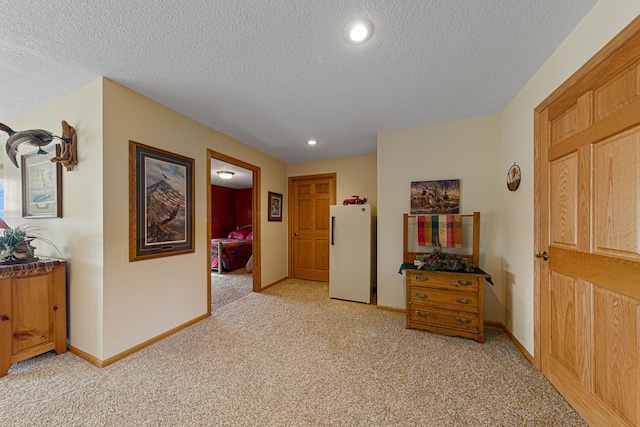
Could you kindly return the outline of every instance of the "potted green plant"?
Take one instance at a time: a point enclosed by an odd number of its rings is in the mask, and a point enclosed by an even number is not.
[[[11,264],[31,262],[37,260],[35,256],[35,247],[30,244],[35,240],[40,240],[50,245],[60,252],[54,244],[47,238],[40,233],[43,228],[26,224],[22,224],[13,228],[6,226],[6,222],[0,220],[5,227],[0,230],[0,264]]]

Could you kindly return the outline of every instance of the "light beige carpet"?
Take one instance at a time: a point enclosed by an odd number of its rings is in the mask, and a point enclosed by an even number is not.
[[[584,425],[581,419],[541,374],[534,369],[500,330],[487,328],[485,343],[405,329],[405,315],[362,304],[330,300],[326,283],[288,280],[262,293],[251,293],[216,310],[213,316],[106,368],[99,369],[70,353],[58,356],[52,352],[12,366],[8,376],[0,379],[0,426],[332,426],[565,426]]]
[[[212,307],[212,314],[218,309],[251,293],[253,288],[252,275],[247,272],[245,268],[223,273],[211,273]]]

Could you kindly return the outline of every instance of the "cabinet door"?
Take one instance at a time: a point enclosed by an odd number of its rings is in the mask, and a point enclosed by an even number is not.
[[[27,349],[43,344],[53,342],[53,289],[50,283],[50,275],[42,275],[24,278],[13,278],[13,355]]]

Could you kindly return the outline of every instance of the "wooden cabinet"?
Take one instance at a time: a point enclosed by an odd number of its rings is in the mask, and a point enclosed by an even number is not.
[[[439,271],[419,270],[413,265],[417,257],[425,254],[424,250],[418,251],[415,244],[417,242],[415,229],[419,215],[403,214],[403,263],[400,270],[406,272],[406,316],[407,328],[416,328],[450,336],[459,336],[473,339],[481,343],[484,341],[483,298],[483,284],[485,279],[491,283],[490,276],[478,268],[480,256],[480,212],[459,215],[463,221],[468,219],[467,225],[471,238],[466,251],[457,250],[454,254],[469,261],[474,267],[473,272],[455,271]],[[438,215],[426,215],[427,223],[432,223],[430,217]]]
[[[58,354],[66,352],[66,261],[46,259],[26,264],[0,266],[0,377],[5,376],[12,364],[55,349]]]
[[[460,336],[473,339],[481,343],[484,341],[483,302],[483,280],[487,275],[483,274],[405,269],[406,275],[406,286],[407,328],[415,328],[451,336]]]

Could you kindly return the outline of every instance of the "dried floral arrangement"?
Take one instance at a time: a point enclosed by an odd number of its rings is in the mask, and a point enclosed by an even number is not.
[[[457,271],[472,272],[475,270],[475,266],[468,261],[467,259],[455,254],[446,253],[442,251],[441,247],[435,247],[432,253],[427,255],[418,255],[416,258],[416,264],[418,269],[434,271],[438,270],[445,271]]]

